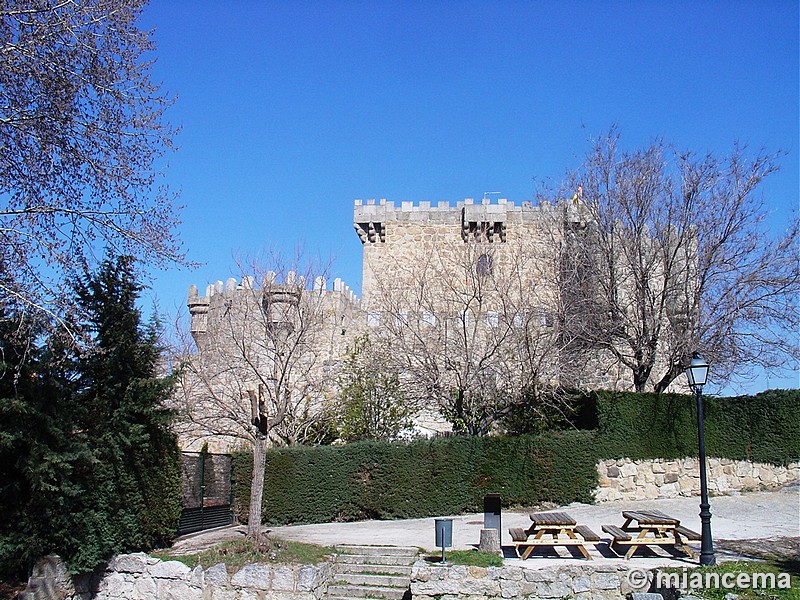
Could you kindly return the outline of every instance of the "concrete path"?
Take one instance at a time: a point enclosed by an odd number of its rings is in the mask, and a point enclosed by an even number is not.
[[[715,539],[763,539],[779,537],[800,537],[800,489],[795,485],[773,492],[764,492],[711,498],[712,534]],[[270,528],[271,534],[279,538],[329,546],[340,544],[367,545],[416,546],[428,551],[436,551],[433,518],[389,521],[366,521],[346,523],[331,523]],[[591,505],[576,503],[560,508],[575,518],[578,523],[587,525],[603,538],[609,537],[600,529],[603,524],[622,525],[621,511],[626,510],[657,509],[677,518],[690,529],[700,532],[698,497],[642,501],[622,501]],[[567,564],[583,564],[585,559],[571,558],[567,548],[558,548],[557,555],[540,549],[526,561],[519,560],[513,553],[508,528],[517,527],[528,528],[530,521],[525,511],[504,510],[502,514],[502,545],[506,547],[507,563],[533,568],[552,566],[554,559]],[[483,513],[453,516],[453,549],[471,549],[477,545],[483,523]],[[678,566],[697,563],[678,554],[670,555],[667,551],[639,549],[632,559],[644,569],[667,564]],[[603,544],[588,547],[593,559],[601,562],[621,560]],[[242,535],[230,529],[222,532],[201,534],[176,543],[175,548],[201,541],[203,536],[235,537]],[[699,543],[692,543],[694,547],[699,548]]]

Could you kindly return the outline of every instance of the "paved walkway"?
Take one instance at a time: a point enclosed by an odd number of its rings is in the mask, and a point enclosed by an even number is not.
[[[711,498],[712,532],[715,539],[764,539],[780,537],[800,537],[800,491],[796,484],[775,492],[764,492]],[[369,521],[276,527],[269,530],[276,537],[328,546],[339,544],[364,544],[420,547],[428,551],[436,551],[433,518],[389,521]],[[681,497],[673,499],[611,502],[597,505],[575,503],[561,508],[582,524],[587,525],[603,538],[609,537],[600,529],[603,524],[622,524],[621,511],[626,510],[657,509],[677,518],[688,528],[700,531],[698,497]],[[553,565],[556,556],[551,553],[549,559],[539,550],[527,561],[520,561],[513,553],[508,528],[517,527],[526,528],[531,524],[526,511],[507,510],[502,513],[502,545],[506,547],[507,563],[534,568]],[[477,545],[483,523],[483,513],[453,516],[453,549],[471,549]],[[679,555],[671,556],[665,552],[639,549],[633,559],[642,569],[665,565],[679,566],[696,563]],[[202,545],[216,538],[224,539],[243,535],[233,528],[206,533],[179,540],[175,545],[176,550]],[[602,544],[597,548],[590,546],[589,551],[596,561],[620,561]],[[562,547],[557,551],[563,564],[583,564],[585,559],[569,558],[569,552]]]

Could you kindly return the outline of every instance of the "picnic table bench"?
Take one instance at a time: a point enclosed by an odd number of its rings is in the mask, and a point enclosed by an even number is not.
[[[614,544],[630,546],[625,555],[625,560],[630,559],[637,549],[642,546],[656,545],[661,546],[671,546],[682,549],[689,556],[694,558],[694,551],[687,545],[687,540],[701,540],[700,534],[680,525],[680,521],[658,510],[642,510],[640,511],[623,511],[622,515],[625,520],[621,527],[614,525],[603,525],[602,530],[611,535],[611,541],[609,545],[612,549]]]
[[[591,557],[585,547],[586,542],[600,542],[600,537],[585,525],[579,525],[571,516],[564,512],[554,512],[552,513],[533,513],[529,515],[532,522],[530,529],[514,528],[509,529],[517,555],[524,560],[528,558],[536,547],[543,546],[554,547],[559,546],[576,547],[586,559],[591,560]]]

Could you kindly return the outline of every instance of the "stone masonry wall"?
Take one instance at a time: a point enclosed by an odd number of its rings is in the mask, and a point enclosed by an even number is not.
[[[60,560],[54,556],[46,557],[37,563],[27,588],[20,596],[20,600],[193,600],[200,598],[207,600],[317,600],[325,596],[332,573],[331,565],[327,563],[316,565],[269,565],[249,564],[230,575],[222,563],[204,569],[199,566],[193,569],[178,561],[161,561],[142,553],[115,556],[104,571],[80,577],[73,581],[67,574]]]
[[[602,460],[598,462],[599,487],[595,492],[596,502],[666,498],[681,496],[699,496],[700,490],[699,459],[687,458],[672,460],[659,459],[649,460],[633,460],[626,458],[615,460]],[[800,463],[793,463],[787,466],[778,466],[741,460],[709,458],[707,468],[709,494],[714,495],[729,495],[744,491],[754,491],[778,488],[788,483],[800,481]]]
[[[413,565],[411,589],[414,600],[457,600],[463,598],[474,600],[495,600],[511,598],[535,599],[570,598],[581,600],[622,600],[632,591],[627,575],[631,567],[625,564],[565,566],[539,569],[531,569],[519,567],[469,567],[460,565],[444,566],[431,565],[422,560]]]
[[[529,245],[526,266],[532,273],[538,268],[551,263],[553,249],[558,246],[559,241],[556,224],[562,223],[561,210],[556,205],[544,204],[534,207],[529,201],[519,206],[502,198],[495,203],[485,200],[476,203],[470,198],[451,206],[449,202],[438,202],[435,206],[428,202],[422,202],[417,205],[405,201],[396,207],[394,202],[369,200],[365,203],[356,199],[354,209],[354,226],[363,244],[363,266],[362,289],[364,309],[368,311],[381,310],[383,305],[382,290],[387,281],[413,289],[420,284],[416,268],[425,264],[433,257],[456,268],[462,260],[466,241],[478,241],[478,245],[490,250],[494,261],[499,261],[516,246],[522,243]],[[537,277],[540,285],[552,285],[553,277]]]
[[[208,286],[203,297],[195,286],[190,286],[187,302],[191,316],[191,329],[197,348],[181,358],[188,367],[182,370],[176,397],[180,414],[189,413],[190,418],[180,418],[175,427],[181,448],[186,451],[199,451],[206,443],[211,452],[225,453],[237,450],[250,435],[251,393],[266,401],[267,410],[276,414],[278,399],[289,393],[292,415],[275,428],[273,436],[291,439],[302,432],[305,414],[313,418],[336,392],[336,370],[348,347],[359,333],[361,320],[360,301],[340,279],[335,279],[331,290],[324,277],[309,278],[292,271],[280,275],[268,271],[257,279],[246,275],[239,283],[234,279]]]
[[[549,322],[560,303],[558,255],[563,245],[565,224],[572,223],[582,229],[588,216],[584,206],[562,201],[518,204],[503,198],[476,200],[468,198],[453,204],[445,202],[396,203],[384,200],[355,200],[354,227],[363,245],[362,308],[367,314],[367,325],[378,329],[388,313],[419,311],[440,316],[455,312],[454,299],[475,283],[461,274],[487,258],[501,289],[501,297],[493,297],[490,289],[481,290],[485,310],[492,312],[518,309],[544,315]],[[631,387],[628,372],[607,352],[581,350],[579,357],[551,356],[544,363],[550,365],[572,385],[589,389],[625,390]],[[556,348],[552,342],[543,342],[541,348]]]

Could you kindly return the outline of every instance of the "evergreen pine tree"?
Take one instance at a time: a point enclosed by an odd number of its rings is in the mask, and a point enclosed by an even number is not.
[[[157,320],[143,326],[140,312],[135,304],[143,287],[136,282],[133,259],[125,256],[104,261],[95,275],[87,274],[77,290],[80,305],[88,315],[89,332],[94,340],[93,348],[80,361],[80,402],[85,408],[87,427],[95,433],[90,441],[98,465],[92,498],[100,518],[93,529],[94,545],[105,556],[117,551],[148,548],[167,541],[175,532],[180,509],[180,467],[176,436],[168,429],[173,414],[164,407],[175,382],[169,377],[158,377],[159,352]],[[78,557],[76,562],[88,566],[93,556]]]
[[[96,274],[87,273],[76,289],[79,304],[88,318],[83,325],[90,341],[80,356],[75,358],[72,346],[60,344],[58,339],[45,337],[42,328],[18,315],[0,315],[0,507],[0,576],[25,578],[35,559],[52,552],[64,558],[72,572],[88,571],[117,552],[146,549],[167,542],[176,530],[180,507],[180,459],[175,436],[169,429],[172,413],[163,407],[174,385],[171,378],[158,376],[159,347],[157,321],[144,326],[136,303],[141,287],[136,283],[132,258],[105,259]]]
[[[71,399],[74,389],[74,364],[57,339],[44,339],[40,327],[19,315],[1,315],[0,320],[0,507],[0,577],[26,579],[29,566],[40,556],[57,551],[69,556],[82,545],[82,532],[75,524],[75,516],[83,513],[83,501],[95,463],[87,442],[79,408]]]

